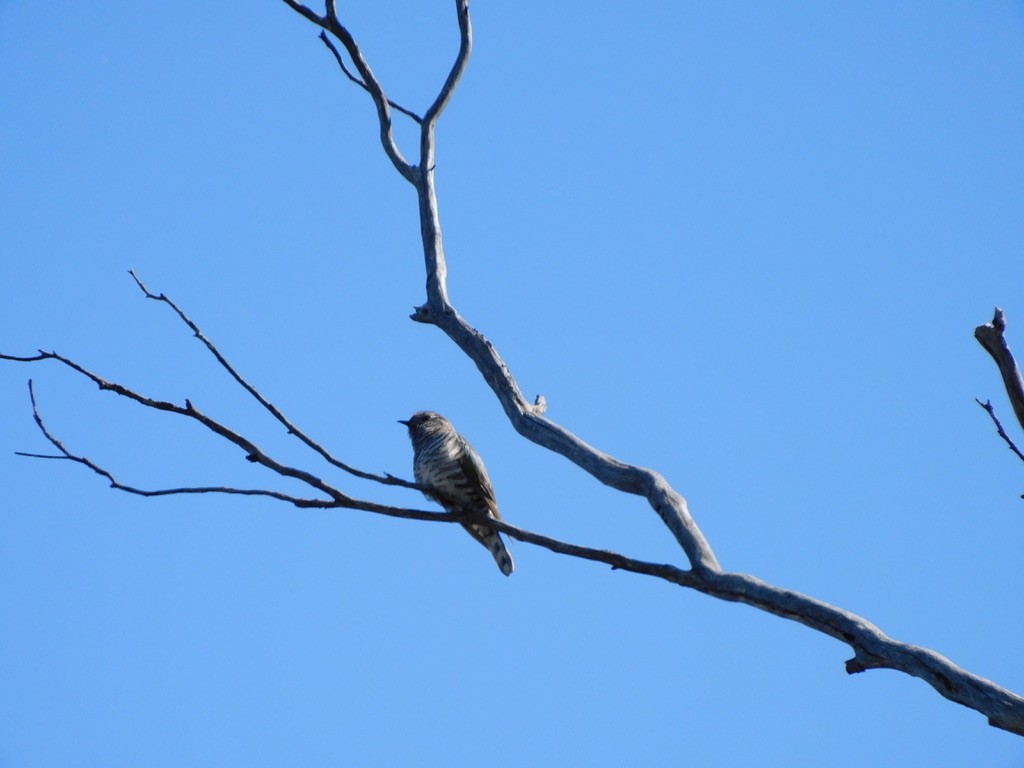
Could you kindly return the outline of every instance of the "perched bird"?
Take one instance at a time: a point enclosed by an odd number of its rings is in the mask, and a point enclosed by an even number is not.
[[[438,489],[439,495],[424,491],[426,496],[438,502],[450,513],[469,512],[501,519],[493,488],[482,459],[468,441],[458,433],[447,419],[435,412],[423,411],[415,413],[409,420],[398,420],[407,426],[414,450],[414,478],[417,483]],[[465,529],[490,551],[503,574],[510,575],[515,567],[501,535],[485,526],[463,523]]]

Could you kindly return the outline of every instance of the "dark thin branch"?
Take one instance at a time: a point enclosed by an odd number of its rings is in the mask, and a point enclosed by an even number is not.
[[[135,495],[146,497],[195,494],[221,494],[269,497],[292,504],[301,508],[312,508],[328,506],[334,506],[333,502],[324,500],[300,498],[268,489],[242,489],[224,486],[181,487],[164,489],[147,490],[121,483],[109,471],[104,469],[88,458],[74,454],[67,450],[60,440],[47,431],[40,417],[33,396],[33,409],[36,421],[46,438],[61,451],[63,455],[47,455],[24,452],[15,452],[16,455],[43,459],[68,460],[85,466],[108,480],[111,488]]]
[[[68,460],[86,467],[109,481],[110,487],[131,494],[148,497],[189,494],[226,494],[269,497],[292,504],[300,508],[327,508],[355,509],[397,518],[449,522],[459,521],[460,517],[451,513],[393,507],[351,498],[322,482],[318,488],[331,498],[323,499],[303,498],[268,489],[244,489],[222,486],[182,487],[153,490],[147,490],[121,483],[111,472],[90,459],[72,452],[47,427],[39,410],[32,379],[28,385],[34,420],[42,434],[60,453],[56,455],[16,451],[16,455],[33,458],[56,460]],[[164,410],[157,405],[160,401],[151,401],[136,394],[132,399],[147,407]],[[251,455],[246,457],[276,471],[273,460],[260,461]],[[57,359],[63,362],[63,358],[46,355],[33,359]],[[93,378],[85,369],[75,368],[87,376]],[[277,472],[294,478],[296,474]],[[230,432],[225,426],[217,425],[222,430]],[[112,384],[108,389],[116,387],[125,388]]]
[[[326,21],[326,17],[321,17],[304,5],[294,0],[283,0],[287,5],[313,23],[318,26],[325,27]]]
[[[165,293],[153,294],[132,269],[128,272],[147,298],[164,303],[170,307],[236,382],[240,385],[294,436],[325,459],[328,463],[354,476],[386,485],[407,487],[422,491],[426,488],[395,477],[389,474],[380,475],[360,470],[336,458],[322,446],[307,435],[290,421],[283,413],[239,373],[221,353],[214,343],[206,336],[192,319],[171,299]]]
[[[325,32],[321,31],[319,38],[328,48],[334,56],[343,73],[351,81],[369,93],[369,89],[365,83],[357,77],[353,75],[346,65],[341,54]],[[392,108],[408,116],[418,124],[422,124],[423,120],[418,114],[402,106],[389,98],[387,102]]]
[[[190,488],[182,488],[153,491],[147,491],[123,484],[116,480],[112,473],[104,469],[86,457],[74,454],[67,449],[63,442],[49,431],[40,413],[35,395],[33,382],[30,378],[28,386],[34,421],[46,439],[59,451],[61,455],[45,455],[22,452],[16,452],[17,455],[36,458],[69,460],[85,466],[108,480],[112,488],[133,494],[144,496],[152,496],[193,493],[209,493],[216,492],[252,495],[264,495],[295,503],[300,500],[272,491],[245,490],[222,487]]]
[[[385,153],[401,176],[415,185],[417,173],[415,168],[405,159],[397,145],[393,131],[391,117],[391,105],[380,84],[350,32],[338,19],[334,2],[328,1],[326,15],[322,17],[295,0],[282,0],[291,8],[339,40],[349,55],[366,89],[373,99],[378,115],[380,141]]]
[[[974,332],[975,337],[997,364],[1009,399],[1021,428],[1024,429],[1024,377],[1007,343],[1004,335],[1006,324],[1003,309],[996,307],[993,320],[989,323],[978,326]]]
[[[103,391],[110,391],[148,408],[187,417],[201,424],[209,430],[242,449],[248,461],[259,464],[281,476],[301,481],[332,499],[335,506],[377,512],[393,508],[349,496],[311,473],[278,462],[245,437],[203,413],[187,399],[184,406],[147,397],[118,383],[107,381],[70,359],[56,353],[40,351],[39,355],[28,358],[19,358],[0,354],[0,358],[25,362],[52,360],[59,362],[92,381]]]
[[[1010,449],[1024,462],[1024,453],[1022,453],[1007,434],[1004,429],[1000,421],[995,414],[994,409],[989,400],[983,403],[979,399],[975,398],[976,402],[987,412],[994,423],[998,434],[1007,444]]]
[[[67,449],[63,442],[49,431],[39,411],[32,380],[28,384],[34,420],[45,438],[59,451],[61,455],[44,455],[16,451],[16,455],[34,458],[68,460],[85,466],[108,480],[111,488],[131,494],[147,497],[187,494],[202,494],[211,493],[269,497],[290,503],[298,507],[318,507],[332,502],[314,499],[303,499],[276,491],[259,489],[241,489],[221,486],[213,487],[185,487],[155,490],[145,490],[119,482],[112,473],[84,456],[74,454]]]

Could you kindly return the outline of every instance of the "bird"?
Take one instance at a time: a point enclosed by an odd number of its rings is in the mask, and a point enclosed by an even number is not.
[[[406,420],[397,421],[407,427],[414,451],[413,468],[415,481],[419,484],[437,489],[440,493],[424,492],[427,497],[441,504],[447,512],[455,514],[469,513],[501,519],[493,487],[480,455],[443,415],[431,411],[419,411]],[[483,525],[462,522],[463,527],[480,543],[489,550],[502,573],[507,576],[513,573],[514,563],[499,533]]]

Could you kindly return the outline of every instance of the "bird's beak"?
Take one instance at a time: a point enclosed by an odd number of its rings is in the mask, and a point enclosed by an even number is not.
[[[410,423],[408,420],[397,420],[397,423],[399,423],[403,425],[408,427]]]

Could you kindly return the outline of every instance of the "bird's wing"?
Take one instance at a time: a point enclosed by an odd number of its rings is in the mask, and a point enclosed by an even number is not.
[[[488,512],[497,519],[501,519],[493,487],[484,464],[480,456],[468,442],[462,439],[465,450],[460,452],[459,465],[473,487],[477,487],[481,490]]]

